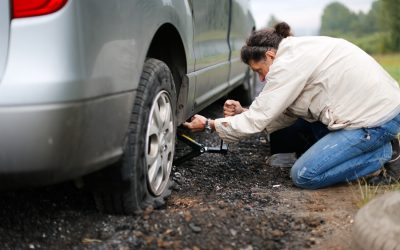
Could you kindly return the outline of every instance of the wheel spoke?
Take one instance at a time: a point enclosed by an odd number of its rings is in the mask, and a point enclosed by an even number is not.
[[[163,123],[162,131],[166,131],[170,126],[170,123],[172,119],[171,114],[172,116],[172,111],[171,106],[166,104],[165,107],[165,114],[164,118]]]
[[[162,128],[163,124],[162,113],[161,114],[159,105],[155,104],[157,105],[154,105],[153,116],[153,118],[152,116],[154,122],[157,127],[157,130],[161,130],[159,129]]]
[[[151,148],[150,150],[151,151],[147,153],[146,156],[147,165],[150,166],[152,166],[155,162],[157,159],[157,154],[152,154],[153,150],[158,150],[156,149]]]
[[[169,157],[168,159],[169,154],[172,154],[172,151],[173,149],[171,145],[168,145],[167,148],[164,153],[162,159],[162,163],[165,169],[167,169],[167,167],[170,161]]]
[[[150,184],[151,185],[153,189],[157,190],[155,186],[154,186],[156,179],[157,181],[157,176],[159,175],[159,171],[162,166],[163,162],[162,164],[161,156],[159,154],[156,158],[156,160],[149,168],[148,174],[149,178]]]
[[[156,135],[158,137],[160,130],[159,132],[159,128],[155,122],[151,122],[150,125],[149,129],[148,127],[148,132],[147,139],[149,140],[151,136]]]

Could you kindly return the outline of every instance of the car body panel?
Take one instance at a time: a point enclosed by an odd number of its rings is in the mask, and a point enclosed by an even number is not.
[[[223,44],[216,60],[209,44],[215,42],[214,38],[210,41],[200,37],[208,32],[206,26],[196,30],[193,26],[196,22],[192,15],[198,6],[202,6],[202,0],[113,0],[68,0],[67,4],[57,12],[42,16],[12,19],[0,17],[0,30],[2,35],[0,39],[0,168],[0,188],[43,185],[79,177],[109,165],[121,157],[125,145],[131,111],[143,66],[154,37],[160,29],[166,25],[173,27],[179,35],[183,47],[186,65],[182,83],[177,83],[180,87],[179,97],[182,102],[182,116],[178,122],[183,121],[229,91],[231,68],[228,34],[224,29],[228,23],[218,24],[211,22],[210,27],[219,27],[217,42]],[[8,1],[3,1],[0,6],[9,10]],[[207,0],[206,4],[215,4],[220,5],[219,1]],[[223,13],[231,1],[224,0]],[[209,5],[205,13],[213,11]],[[229,22],[225,15],[222,20]]]
[[[1,189],[19,186],[49,184],[68,179],[76,178],[100,168],[117,160],[122,154],[122,147],[130,119],[125,114],[131,112],[132,93],[126,93],[82,102],[63,104],[11,107],[0,107],[0,146],[1,150],[0,155],[0,184]]]
[[[161,24],[168,21],[176,20],[176,28],[182,28],[182,23],[187,23],[188,15],[181,15],[179,20],[178,13],[188,11],[188,6],[181,1],[173,8],[168,5],[163,5],[164,1],[155,1],[137,0],[125,1],[89,0],[83,1],[71,0],[59,11],[49,15],[27,18],[13,19],[11,23],[10,45],[8,61],[0,87],[0,105],[11,105],[38,104],[73,101],[113,94],[136,89],[148,48],[152,38]],[[184,40],[192,37],[192,28],[190,24],[184,31],[183,41],[184,45],[189,43]],[[193,70],[194,61],[192,57],[193,53],[187,52],[188,70]],[[134,18],[140,20],[150,20],[145,24],[127,21]],[[165,15],[155,15],[159,12]]]

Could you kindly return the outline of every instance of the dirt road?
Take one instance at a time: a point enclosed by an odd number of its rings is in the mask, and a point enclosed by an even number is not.
[[[331,249],[348,249],[351,241],[350,230],[354,215],[357,210],[355,202],[359,195],[356,185],[350,186],[346,184],[316,191],[301,190],[293,186],[289,178],[289,169],[274,169],[266,165],[265,158],[269,153],[269,146],[264,134],[259,134],[237,144],[231,144],[227,155],[203,155],[174,170],[174,190],[165,207],[159,210],[148,209],[142,214],[134,217],[99,214],[96,210],[91,195],[83,190],[77,189],[69,183],[40,189],[18,192],[0,193],[0,249],[191,249]],[[215,134],[196,134],[196,138],[209,145],[219,145],[219,140]],[[211,117],[221,116],[221,102],[217,102],[204,114]],[[178,144],[178,153],[187,149],[183,145]]]

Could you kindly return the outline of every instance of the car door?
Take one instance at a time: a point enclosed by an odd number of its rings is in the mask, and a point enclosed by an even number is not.
[[[194,32],[194,46],[196,79],[195,102],[195,109],[200,110],[212,102],[218,94],[228,87],[229,69],[229,55],[230,51],[228,41],[230,0],[191,0],[193,14]]]
[[[230,60],[231,64],[230,75],[230,85],[235,85],[238,81],[242,81],[247,70],[247,65],[242,62],[240,56],[240,51],[246,40],[254,28],[254,22],[250,13],[249,7],[248,0],[232,0],[232,19],[230,29],[229,39],[231,51],[231,56]]]

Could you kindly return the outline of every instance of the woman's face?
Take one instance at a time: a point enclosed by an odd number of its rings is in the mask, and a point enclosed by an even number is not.
[[[259,78],[261,82],[264,82],[267,74],[268,74],[270,66],[271,66],[275,58],[276,53],[275,52],[275,51],[270,50],[265,53],[265,58],[259,61],[250,60],[249,63],[250,68],[259,75]]]

